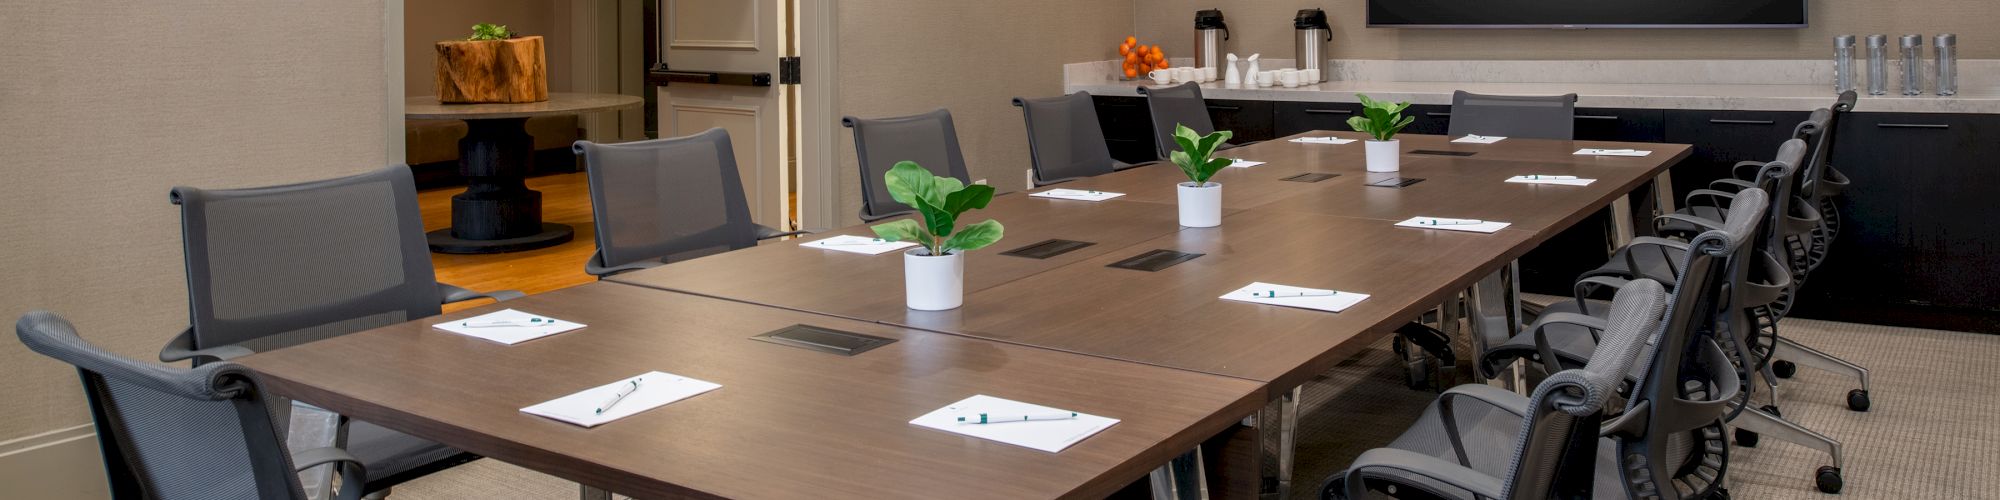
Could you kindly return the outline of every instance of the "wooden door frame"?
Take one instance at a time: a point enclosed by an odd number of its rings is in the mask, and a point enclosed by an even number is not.
[[[798,168],[796,173],[800,226],[812,230],[821,230],[847,225],[848,216],[840,213],[839,141],[844,137],[839,128],[840,110],[838,99],[838,16],[839,0],[788,0],[794,2],[794,32],[801,61],[801,84],[799,91],[799,149],[795,152]]]

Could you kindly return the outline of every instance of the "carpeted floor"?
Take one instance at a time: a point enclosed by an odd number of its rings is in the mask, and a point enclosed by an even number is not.
[[[1797,377],[1782,382],[1784,416],[1843,442],[1846,490],[1836,497],[1815,491],[1811,473],[1831,461],[1816,451],[1767,438],[1756,448],[1732,447],[1729,486],[1734,497],[1757,499],[1830,498],[1873,499],[1879,498],[1936,499],[1993,498],[2000,489],[2000,400],[2000,336],[1789,319],[1781,325],[1783,333],[1803,343],[1872,368],[1872,410],[1863,414],[1846,409],[1845,394],[1859,382],[1803,367]],[[1400,369],[1386,343],[1358,356],[1305,387],[1297,445],[1295,498],[1312,498],[1323,477],[1344,467],[1356,454],[1392,440],[1429,402],[1433,394],[1404,389]],[[575,484],[492,460],[482,460],[397,487],[393,498],[405,500],[460,498],[576,498]]]

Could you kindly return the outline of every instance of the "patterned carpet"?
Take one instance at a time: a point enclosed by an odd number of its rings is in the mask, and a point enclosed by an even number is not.
[[[1845,394],[1859,382],[1803,368],[1796,378],[1782,381],[1782,409],[1788,418],[1843,442],[1846,488],[1839,496],[1822,494],[1813,487],[1812,471],[1831,460],[1816,451],[1767,438],[1757,448],[1732,448],[1730,489],[1735,498],[1762,499],[1894,498],[1913,499],[1993,498],[2000,489],[2000,399],[2000,336],[1790,319],[1781,324],[1782,333],[1800,342],[1871,368],[1873,408],[1867,413],[1851,412],[1845,406]],[[1433,394],[1405,389],[1396,359],[1385,343],[1347,361],[1337,369],[1306,386],[1301,408],[1294,498],[1313,498],[1323,477],[1342,468],[1358,453],[1392,440],[1429,402]],[[393,498],[404,500],[463,498],[525,498],[572,499],[578,495],[575,484],[492,460],[482,460],[397,487]]]

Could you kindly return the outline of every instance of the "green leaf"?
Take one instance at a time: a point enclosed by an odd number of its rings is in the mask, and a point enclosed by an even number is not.
[[[1233,132],[1227,131],[1218,131],[1200,139],[1198,147],[1204,156],[1213,154],[1216,149],[1228,139],[1233,136]]]
[[[965,186],[961,189],[948,195],[942,208],[955,216],[972,209],[984,209],[995,194],[995,190],[992,186],[984,185],[973,185]]]
[[[950,236],[955,227],[957,214],[950,212],[940,205],[932,204],[929,200],[919,199],[914,206],[923,219],[926,228],[935,238],[942,238]]]
[[[922,238],[923,230],[916,221],[909,219],[901,219],[870,227],[877,236],[886,241],[895,242],[907,241],[920,243],[926,243]]]
[[[991,219],[967,226],[956,235],[942,245],[945,252],[977,250],[999,241],[1003,237],[1004,227],[998,222]]]
[[[1205,185],[1208,180],[1216,173],[1234,163],[1233,160],[1225,158],[1213,158],[1201,166],[1199,178],[1191,179],[1196,182],[1197,186]]]
[[[1170,160],[1181,169],[1186,176],[1191,179],[1197,178],[1198,170],[1190,155],[1183,151],[1172,151],[1170,154]]]
[[[916,208],[918,200],[925,199],[939,200],[939,205],[944,197],[936,194],[937,184],[932,178],[936,177],[929,171],[912,161],[897,162],[885,175],[885,184],[894,200]]]

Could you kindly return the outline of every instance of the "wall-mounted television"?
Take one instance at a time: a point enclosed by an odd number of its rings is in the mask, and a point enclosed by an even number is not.
[[[1415,28],[1549,28],[1568,29],[1601,28],[1797,28],[1807,26],[1806,0],[1368,0],[1366,17],[1368,27]]]

